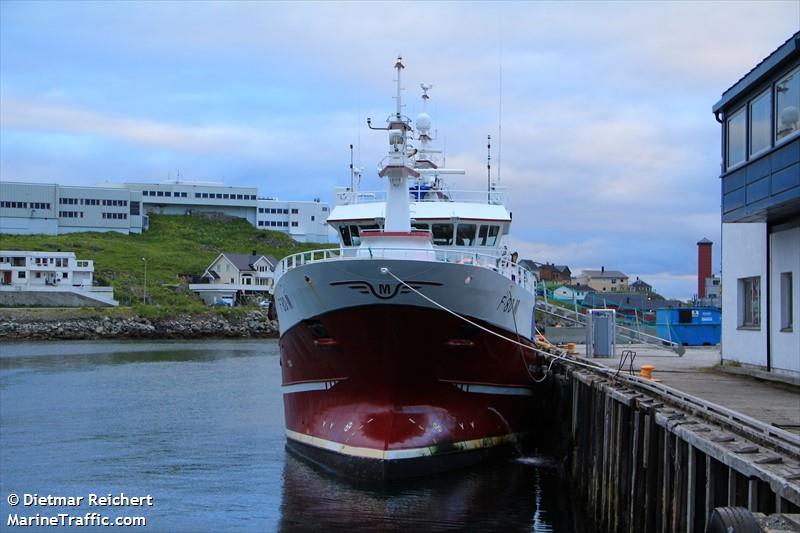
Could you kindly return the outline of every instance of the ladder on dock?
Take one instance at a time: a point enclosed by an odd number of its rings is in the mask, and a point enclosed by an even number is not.
[[[685,352],[685,348],[680,344],[669,339],[665,339],[617,323],[617,335],[622,338],[629,341],[644,344],[661,348],[666,347],[672,350],[681,357]],[[537,298],[535,305],[535,310],[584,326],[588,326],[588,321],[586,316],[576,311],[547,302],[546,300]]]

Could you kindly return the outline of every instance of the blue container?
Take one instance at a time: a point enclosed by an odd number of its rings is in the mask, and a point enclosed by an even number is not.
[[[659,337],[687,346],[715,345],[719,344],[721,336],[721,309],[714,307],[692,307],[690,308],[664,308],[656,309],[656,326]]]

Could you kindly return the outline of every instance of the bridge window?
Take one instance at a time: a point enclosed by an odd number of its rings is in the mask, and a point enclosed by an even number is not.
[[[433,244],[441,246],[452,246],[453,242],[454,224],[437,224],[432,224]]]
[[[750,104],[750,156],[756,155],[771,147],[771,92],[767,90],[753,100]]]
[[[727,121],[727,169],[744,162],[746,157],[746,117],[745,108],[742,108],[731,116]]]
[[[412,223],[412,228],[416,230],[429,231],[430,231],[430,225],[426,223]]]
[[[476,224],[458,224],[456,232],[456,246],[475,246],[475,237],[477,228]]]
[[[349,226],[341,224],[343,225],[339,225],[339,232],[344,246],[351,246],[352,244]]]
[[[779,142],[798,131],[800,128],[800,67],[782,79],[775,85],[776,99],[776,141]]]
[[[478,234],[477,245],[482,246],[495,246],[499,232],[499,226],[493,225],[481,225]]]

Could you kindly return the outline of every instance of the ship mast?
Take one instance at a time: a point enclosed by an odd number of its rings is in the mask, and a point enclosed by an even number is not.
[[[410,220],[408,177],[419,177],[419,173],[412,168],[410,159],[408,155],[408,134],[411,128],[409,120],[402,115],[401,87],[401,74],[403,67],[402,59],[399,55],[395,63],[397,88],[396,99],[396,113],[387,119],[388,127],[384,128],[372,127],[370,119],[366,120],[368,125],[372,129],[389,130],[389,147],[388,154],[383,161],[383,167],[379,172],[379,176],[387,178],[387,195],[384,232],[400,232],[407,233],[411,231]]]

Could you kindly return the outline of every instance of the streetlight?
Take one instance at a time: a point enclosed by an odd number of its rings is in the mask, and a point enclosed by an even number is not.
[[[146,300],[147,292],[146,294],[147,280],[147,260],[145,257],[141,257],[142,261],[144,261],[144,272],[143,293],[143,304],[147,305],[146,304]]]

